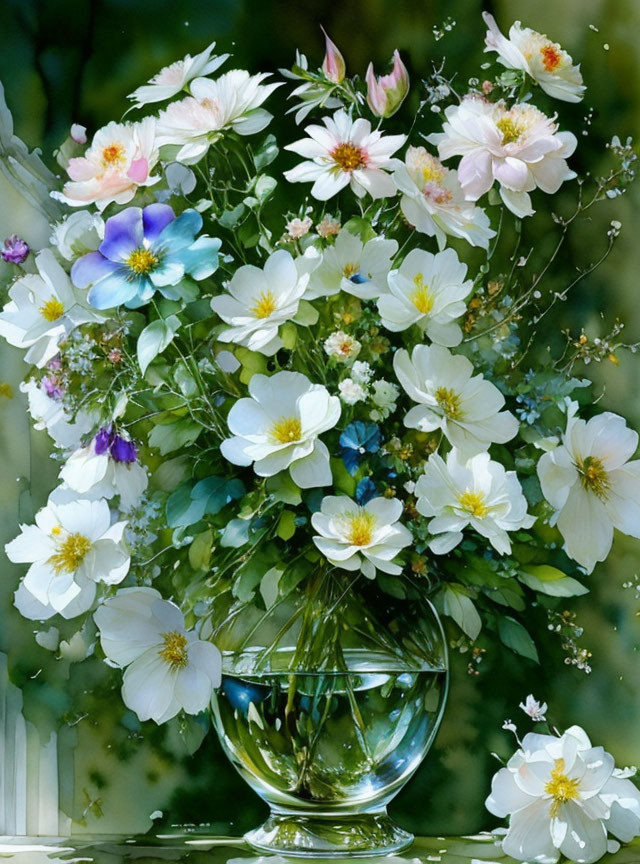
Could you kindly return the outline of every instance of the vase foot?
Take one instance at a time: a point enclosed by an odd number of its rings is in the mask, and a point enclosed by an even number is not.
[[[384,856],[406,849],[413,841],[413,836],[396,825],[385,812],[351,815],[344,814],[324,815],[279,812],[271,814],[262,826],[247,833],[244,840],[256,850],[299,857],[326,858]]]

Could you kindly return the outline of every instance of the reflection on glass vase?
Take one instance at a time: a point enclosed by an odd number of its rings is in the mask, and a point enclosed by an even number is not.
[[[266,609],[258,603],[240,603],[227,594],[216,597],[213,639],[223,653],[223,683],[213,702],[213,721],[226,754],[247,783],[268,803],[272,811],[265,823],[245,836],[250,845],[263,851],[320,857],[389,854],[410,845],[413,836],[395,825],[386,812],[387,805],[420,765],[433,741],[442,716],[448,684],[446,645],[439,618],[423,592],[404,583],[408,597],[395,599],[361,576],[335,570],[321,571]]]

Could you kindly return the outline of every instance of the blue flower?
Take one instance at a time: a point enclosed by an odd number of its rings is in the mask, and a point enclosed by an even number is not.
[[[381,435],[379,427],[375,424],[358,421],[354,421],[347,426],[340,437],[339,441],[342,459],[347,470],[353,475],[366,453],[376,453],[381,447]]]
[[[377,495],[377,487],[370,477],[364,477],[358,484],[355,491],[355,501],[359,506],[363,506]]]
[[[105,237],[98,250],[85,255],[76,261],[71,270],[72,282],[79,288],[90,287],[88,298],[90,304],[98,309],[109,309],[122,304],[129,308],[136,308],[148,302],[157,290],[169,299],[178,299],[181,293],[173,288],[187,275],[196,280],[207,278],[217,269],[221,240],[204,235],[196,240],[195,235],[202,229],[202,216],[192,208],[183,212],[177,218],[171,207],[165,204],[155,203],[144,208],[130,207],[108,219],[105,226]]]

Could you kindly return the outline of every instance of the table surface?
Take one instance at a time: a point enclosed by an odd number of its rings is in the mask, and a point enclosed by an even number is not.
[[[233,864],[254,864],[278,864],[284,860],[277,856],[261,856],[252,851],[240,838],[207,836],[199,831],[191,834],[150,835],[134,838],[116,836],[57,838],[0,837],[0,861],[9,860],[21,864],[96,864],[160,864],[167,861],[177,864]],[[387,858],[368,859],[373,864],[377,861],[398,864],[411,861],[425,864],[511,864],[512,860],[502,853],[491,835],[478,835],[470,837],[445,838],[441,837],[417,838],[413,846],[400,855]],[[601,859],[599,864],[640,864],[640,839]],[[302,859],[287,859],[292,863]]]

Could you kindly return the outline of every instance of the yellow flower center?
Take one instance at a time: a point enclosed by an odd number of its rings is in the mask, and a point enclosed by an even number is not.
[[[362,150],[358,147],[350,143],[341,143],[330,154],[335,163],[339,166],[342,171],[349,172],[362,168],[366,166],[366,160]]]
[[[485,518],[490,511],[485,502],[485,497],[483,493],[467,490],[459,496],[458,500],[461,507],[464,511],[477,518]]]
[[[172,631],[162,635],[164,642],[164,647],[158,652],[164,661],[174,668],[183,668],[188,665],[187,642],[185,635],[177,631]]]
[[[502,135],[502,145],[517,142],[525,130],[525,125],[512,115],[504,115],[496,124]]]
[[[348,516],[348,529],[346,538],[351,545],[363,547],[369,545],[372,541],[376,520],[373,515],[363,510]]]
[[[425,285],[422,273],[418,273],[413,280],[415,289],[410,296],[411,301],[419,312],[423,314],[427,314],[432,310],[434,301],[433,297],[430,292],[429,287]]]
[[[439,387],[435,393],[435,399],[445,415],[448,419],[458,420],[462,418],[463,414],[460,405],[460,396],[451,389],[444,387]]]
[[[140,248],[133,251],[126,260],[126,264],[131,271],[138,275],[148,274],[158,263],[158,257],[149,250],[144,248]]]
[[[46,321],[53,322],[59,319],[64,313],[64,307],[61,301],[55,297],[51,297],[49,300],[45,301],[39,309],[39,313]]]
[[[550,779],[545,785],[545,792],[554,798],[551,808],[551,815],[556,816],[561,805],[579,797],[579,779],[571,779],[564,773],[565,769],[565,764],[563,759],[557,759],[551,772]]]
[[[443,179],[445,170],[439,161],[429,155],[427,155],[421,166],[422,172],[422,178],[424,183],[433,183],[440,184]]]
[[[121,164],[125,162],[125,147],[120,143],[115,142],[103,148],[101,156],[103,165],[104,167],[108,167]]]
[[[56,548],[55,554],[48,560],[57,575],[64,573],[71,573],[75,572],[91,549],[92,544],[90,539],[79,533],[74,533],[67,536]],[[55,526],[51,532],[53,536],[59,536],[61,532],[60,526]]]
[[[580,463],[578,463],[577,467],[582,485],[584,489],[591,492],[601,499],[607,499],[610,486],[608,474],[601,460],[595,457],[587,457]]]
[[[256,318],[262,319],[270,317],[276,308],[276,301],[271,290],[261,292],[256,303],[251,309],[251,311]]]
[[[345,265],[343,270],[343,274],[345,278],[349,279],[359,271],[359,265],[355,263],[349,263]]]
[[[543,65],[546,71],[552,72],[562,63],[562,57],[560,52],[556,46],[552,43],[546,43],[540,50]]]
[[[299,419],[295,417],[282,418],[274,423],[271,429],[271,437],[278,443],[282,444],[291,443],[300,440],[302,432],[301,423]]]

